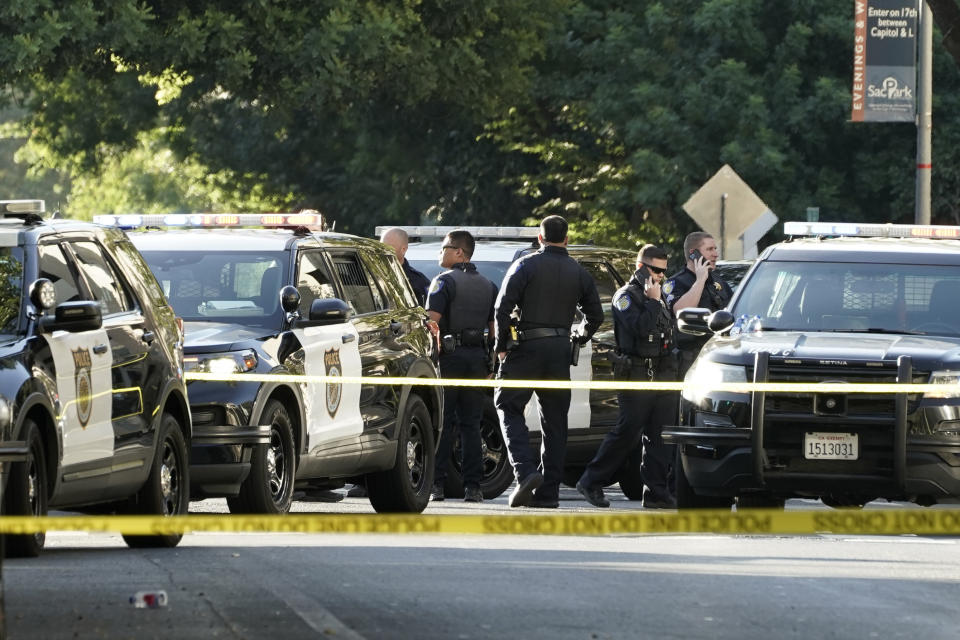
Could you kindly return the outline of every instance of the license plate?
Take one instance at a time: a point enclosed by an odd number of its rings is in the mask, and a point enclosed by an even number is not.
[[[849,433],[807,432],[804,437],[804,458],[811,459],[858,460],[858,435]]]

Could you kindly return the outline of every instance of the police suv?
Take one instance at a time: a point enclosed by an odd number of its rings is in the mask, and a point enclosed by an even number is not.
[[[43,200],[0,201],[0,409],[0,441],[23,441],[29,453],[25,462],[12,464],[3,498],[5,514],[44,516],[50,508],[164,515],[186,514],[189,500],[187,445],[193,436],[182,373],[182,334],[156,280],[124,233],[83,222],[44,218]],[[46,541],[43,533],[7,537],[7,550],[11,555],[36,556]],[[130,546],[176,546],[181,535],[123,536]]]
[[[858,506],[878,498],[910,501],[925,505],[956,501],[960,494],[960,294],[960,227],[790,222],[784,228],[790,239],[765,250],[738,289],[727,311],[683,310],[679,320],[681,330],[701,335],[715,332],[686,376],[680,426],[664,429],[664,439],[678,445],[677,500],[681,508],[729,505],[734,497],[741,506],[780,506],[791,497],[820,498],[830,506]],[[718,383],[746,382],[805,383],[805,387],[746,392],[717,389]],[[894,392],[844,393],[843,386],[859,383],[888,383]],[[896,385],[914,384],[942,385],[944,390],[896,392]]]
[[[499,287],[513,260],[539,249],[537,238],[539,227],[484,227],[410,226],[402,228],[412,238],[406,256],[411,265],[431,279],[443,270],[438,264],[443,237],[453,229],[465,229],[474,235],[476,246],[472,261],[480,272]],[[569,245],[568,251],[594,278],[604,310],[604,321],[589,343],[582,348],[578,365],[571,368],[571,379],[582,381],[598,380],[613,381],[612,363],[606,356],[615,346],[611,307],[613,294],[628,280],[635,270],[636,252],[590,245]],[[572,487],[595,454],[605,434],[615,425],[618,415],[616,392],[573,389],[571,400],[564,482]],[[484,449],[481,491],[486,499],[494,499],[514,481],[492,396],[485,405],[481,428]],[[632,499],[642,499],[639,453],[621,469],[618,480],[625,494]],[[463,496],[459,443],[457,438],[446,482],[445,495],[452,497]],[[540,443],[540,418],[535,397],[527,406],[525,418],[533,440]],[[377,236],[390,227],[376,227]]]
[[[195,428],[221,432],[227,443],[193,446],[190,463],[194,477],[207,480],[195,497],[226,496],[232,513],[282,513],[289,510],[295,491],[326,490],[365,477],[371,503],[380,512],[421,512],[428,502],[442,405],[439,387],[414,386],[417,379],[438,377],[426,313],[420,308],[392,249],[381,243],[343,234],[322,232],[319,213],[286,214],[159,215],[100,217],[99,222],[146,230],[130,233],[178,315],[185,320],[185,370],[223,376],[222,380],[190,380],[190,402]],[[397,377],[409,379],[411,384],[388,385],[305,381],[294,379],[243,382],[243,373],[352,377]],[[269,446],[234,445],[237,436],[255,436],[262,425],[268,432]]]

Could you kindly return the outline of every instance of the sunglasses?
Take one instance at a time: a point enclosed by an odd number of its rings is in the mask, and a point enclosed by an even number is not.
[[[651,265],[646,263],[642,263],[644,267],[645,267],[652,272],[656,274],[664,274],[667,268],[662,268]]]
[[[459,247],[451,245],[444,245],[440,248],[443,250],[451,249],[453,250],[457,250],[460,248]]]

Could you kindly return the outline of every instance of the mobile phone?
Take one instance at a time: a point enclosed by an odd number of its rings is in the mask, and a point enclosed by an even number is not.
[[[646,265],[641,265],[638,270],[638,274],[640,275],[642,281],[644,282],[652,276],[649,270]]]
[[[689,254],[688,258],[695,263],[703,257],[701,253],[697,248]]]

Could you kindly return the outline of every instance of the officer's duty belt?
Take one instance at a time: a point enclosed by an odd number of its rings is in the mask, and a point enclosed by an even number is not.
[[[533,328],[535,329],[520,330],[518,333],[519,339],[522,341],[559,336],[568,336],[570,332],[569,329],[563,328]]]
[[[481,347],[485,346],[485,338],[483,329],[467,329],[454,333],[457,346],[472,347]]]

